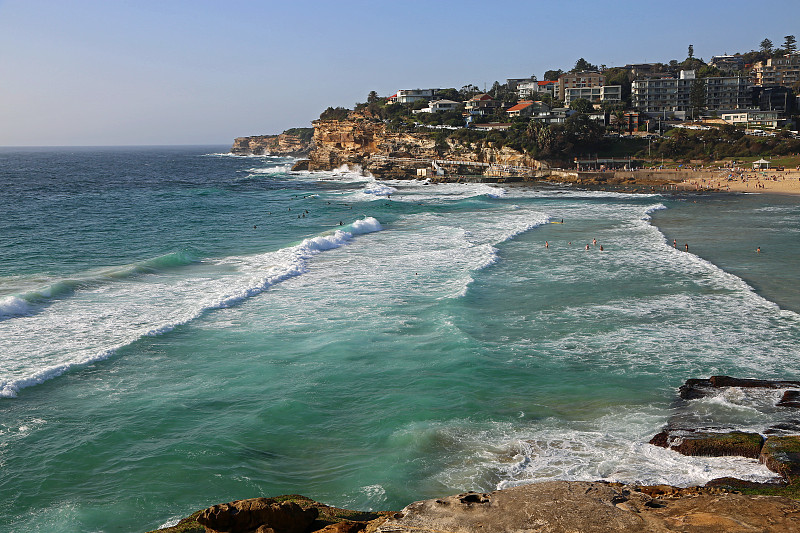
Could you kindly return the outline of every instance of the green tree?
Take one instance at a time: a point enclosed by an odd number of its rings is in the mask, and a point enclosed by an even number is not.
[[[699,78],[718,77],[722,76],[722,72],[718,68],[708,65],[704,65],[697,70],[697,77]]]
[[[760,49],[767,57],[771,55],[773,50],[773,44],[771,40],[767,38],[763,39],[760,44]]]
[[[692,44],[691,43],[688,47],[688,58],[690,61],[693,60],[694,56],[694,48]]]
[[[349,115],[349,110],[343,107],[329,107],[321,113],[320,118],[322,120],[346,120]]]
[[[689,95],[689,101],[692,112],[692,118],[699,116],[700,112],[706,106],[706,85],[704,80],[700,79],[695,79],[692,83]]]
[[[459,90],[460,99],[463,101],[469,100],[471,98],[480,93],[479,87],[473,84],[468,84],[464,86]]]
[[[543,78],[546,81],[557,81],[561,75],[565,73],[560,69],[556,70],[549,70],[545,71]]]
[[[795,53],[797,49],[796,44],[796,39],[794,35],[788,35],[783,38],[785,39],[784,46],[785,51],[790,54]]]
[[[446,89],[441,89],[437,91],[436,96],[439,98],[451,100],[456,101],[461,101],[461,93],[454,88],[444,88]]]
[[[589,100],[581,98],[576,99],[571,101],[569,108],[580,113],[590,113],[594,110],[592,104]]]
[[[590,63],[583,58],[577,60],[575,65],[571,71],[572,72],[590,71],[594,71],[599,70],[597,66]]]
[[[379,101],[379,97],[377,92],[373,90],[369,92],[367,99],[367,103],[376,103]]]

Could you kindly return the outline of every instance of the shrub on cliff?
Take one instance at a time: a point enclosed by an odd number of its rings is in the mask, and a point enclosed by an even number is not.
[[[312,141],[314,129],[312,128],[291,128],[284,131],[283,134],[290,135],[294,135],[298,137],[302,141],[306,143]]]
[[[349,115],[349,110],[343,107],[329,107],[324,111],[320,114],[320,120],[346,120]]]

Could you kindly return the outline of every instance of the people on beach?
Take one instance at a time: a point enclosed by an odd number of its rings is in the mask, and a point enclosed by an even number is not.
[[[761,251],[760,247],[761,246],[757,247],[756,251],[757,253],[761,253]]]
[[[676,239],[673,239],[673,247],[676,248],[677,248],[677,244]]]
[[[593,246],[596,246],[597,243],[596,238],[593,238],[592,243]]]
[[[600,250],[601,252],[604,251],[603,245],[600,245]]]
[[[689,250],[688,243],[686,243],[685,246],[685,251],[688,252]]]
[[[586,244],[585,249],[586,250],[588,251],[589,249],[589,244]]]
[[[545,243],[545,247],[548,248],[549,248],[549,243],[546,239]]]

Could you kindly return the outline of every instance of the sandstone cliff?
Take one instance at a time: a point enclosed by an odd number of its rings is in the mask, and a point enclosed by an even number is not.
[[[522,167],[526,167],[535,171],[545,167],[541,162],[508,147],[498,147],[488,141],[464,142],[449,138],[437,142],[435,132],[408,133],[391,131],[385,123],[376,119],[351,113],[347,120],[318,120],[314,122],[314,148],[309,155],[309,159],[297,165],[296,170],[332,170],[343,165],[358,166],[379,178],[415,178],[417,168],[432,168],[431,160],[443,160]],[[448,166],[449,174],[487,174],[490,167],[451,164]]]
[[[239,155],[278,155],[294,157],[301,157],[306,155],[312,150],[312,142],[305,140],[298,134],[285,132],[278,135],[266,135],[243,137],[236,138],[230,152]]]

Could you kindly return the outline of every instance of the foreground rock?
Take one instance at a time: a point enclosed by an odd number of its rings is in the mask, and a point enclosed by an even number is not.
[[[288,501],[277,502],[267,498],[256,498],[216,505],[201,512],[196,520],[208,530],[216,532],[247,532],[259,530],[271,533],[305,533],[318,516],[318,510],[314,508],[304,509],[294,502]]]
[[[800,502],[781,497],[753,496],[726,493],[711,489],[639,488],[601,483],[556,481],[522,486],[484,494],[468,493],[446,498],[413,503],[378,527],[377,531],[382,533],[487,532],[655,532],[679,531],[688,532],[771,532],[800,531]]]
[[[297,494],[266,498],[255,498],[219,504],[197,512],[182,520],[175,526],[157,530],[160,533],[301,533],[311,532],[338,533],[374,532],[377,521],[382,523],[383,517],[391,513],[376,513],[347,510],[329,506]]]
[[[750,496],[707,487],[679,488],[668,486],[641,487],[607,483],[554,481],[521,486],[488,493],[469,493],[412,503],[399,513],[361,513],[328,507],[299,496],[283,497],[294,499],[289,505],[281,505],[280,517],[264,510],[275,506],[281,498],[245,500],[213,507],[197,513],[174,528],[164,529],[162,533],[212,533],[216,532],[247,533],[321,532],[330,533],[431,533],[454,532],[464,533],[573,532],[774,532],[800,531],[800,501],[778,496]],[[213,525],[224,529],[213,529],[200,523],[203,517],[229,515]],[[319,516],[309,522],[311,515],[318,510]],[[230,519],[235,516],[236,526]]]

